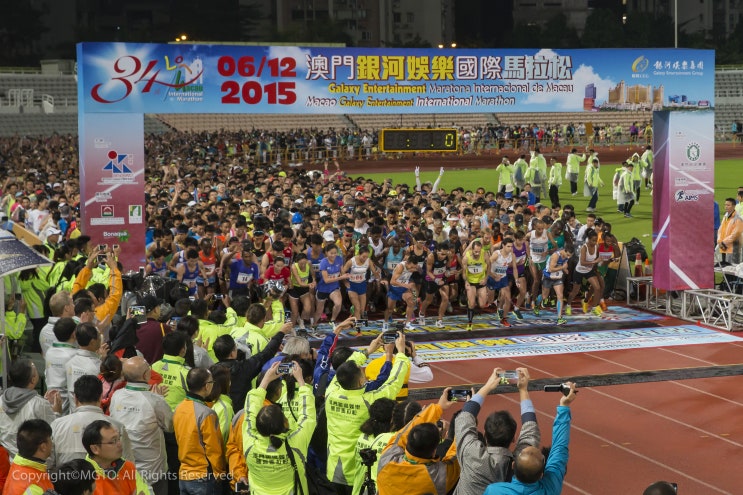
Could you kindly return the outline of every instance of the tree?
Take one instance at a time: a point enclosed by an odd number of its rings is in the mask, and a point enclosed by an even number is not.
[[[580,39],[575,29],[568,26],[568,18],[562,13],[558,13],[548,20],[541,32],[541,41],[543,46],[549,48],[578,48],[580,45]]]
[[[542,29],[538,24],[532,23],[527,24],[519,23],[514,28],[511,38],[510,45],[515,48],[541,48]]]
[[[605,48],[620,47],[623,45],[624,35],[621,18],[608,9],[594,9],[587,18],[581,42],[584,48]]]

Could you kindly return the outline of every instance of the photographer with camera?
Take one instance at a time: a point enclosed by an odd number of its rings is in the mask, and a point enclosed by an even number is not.
[[[411,361],[410,369],[406,377],[402,388],[396,399],[399,400],[405,400],[408,396],[408,383],[426,383],[433,380],[433,372],[430,366],[426,363],[417,355],[414,342],[406,339],[405,354]],[[387,356],[381,356],[371,361],[366,367],[365,372],[368,379],[372,380],[379,376],[384,371],[383,367],[389,364],[390,362]]]
[[[348,360],[337,368],[335,379],[328,385],[325,406],[328,429],[328,448],[327,477],[334,485],[337,494],[350,494],[358,465],[355,449],[360,427],[369,417],[368,404],[379,398],[393,399],[399,393],[410,366],[410,359],[404,354],[405,344],[405,335],[399,332],[396,341],[392,344],[388,344],[385,349],[391,360],[392,346],[397,347],[398,355],[389,377],[379,388],[370,391],[366,389],[367,381],[362,368],[352,360]]]
[[[457,401],[450,397],[451,388],[446,388],[436,404],[429,405],[419,413],[394,436],[380,457],[377,478],[377,486],[379,495],[401,494],[401,486],[405,486],[405,491],[408,495],[439,494],[448,493],[456,486],[460,473],[460,467],[456,457],[456,448],[454,443],[440,460],[436,455],[437,448],[441,440],[441,435],[436,423],[441,418],[444,411]]]
[[[361,368],[366,362],[367,358],[382,346],[383,334],[379,334],[375,339],[371,341],[367,348],[359,351],[347,346],[336,347],[340,333],[346,329],[354,328],[358,323],[355,317],[351,317],[336,325],[333,331],[327,334],[317,352],[317,357],[313,374],[314,393],[319,398],[324,398],[328,385],[333,379],[338,368],[348,360],[352,360]],[[370,391],[380,387],[387,379],[392,368],[392,350],[389,355],[385,351],[386,361],[374,379],[366,384],[365,390]],[[394,350],[394,345],[388,347]]]
[[[512,474],[513,452],[509,449],[515,439],[517,423],[508,411],[502,410],[491,413],[487,418],[484,425],[484,436],[477,431],[477,416],[486,398],[506,378],[505,371],[500,368],[495,368],[486,382],[474,396],[464,406],[455,424],[455,438],[457,449],[457,458],[462,468],[460,482],[455,490],[455,495],[481,495],[489,484],[499,481],[510,481]],[[527,368],[516,368],[517,382],[520,397],[522,426],[514,451],[518,451],[527,446],[539,447],[541,439],[534,408],[528,392],[529,374]]]
[[[577,392],[575,383],[567,382],[563,390],[553,425],[552,444],[547,460],[539,447],[527,446],[515,454],[514,465],[514,477],[511,482],[499,482],[492,484],[485,490],[484,495],[556,495],[561,493],[568,460],[568,448],[570,437],[571,414],[570,405],[574,401]]]
[[[293,494],[308,494],[304,462],[312,434],[316,425],[316,409],[311,386],[305,383],[301,367],[296,362],[283,364],[276,361],[265,374],[258,387],[248,393],[246,401],[246,414],[243,433],[245,454],[247,465],[250,490],[256,493]],[[291,428],[279,404],[264,405],[267,389],[270,383],[285,376],[287,365],[291,366],[289,371],[299,386],[297,400],[302,405],[296,409],[300,416]],[[280,373],[279,366],[285,366]]]
[[[360,428],[361,434],[358,440],[356,449],[359,455],[357,469],[353,487],[353,495],[372,495],[376,493],[375,484],[377,476],[379,457],[393,435],[392,424],[392,415],[396,403],[393,399],[379,398],[369,408],[370,417]]]

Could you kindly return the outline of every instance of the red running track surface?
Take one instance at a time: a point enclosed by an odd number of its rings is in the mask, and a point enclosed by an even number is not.
[[[583,388],[572,405],[573,416],[568,469],[562,494],[622,495],[641,494],[648,485],[657,480],[678,482],[680,495],[743,494],[743,377],[734,376]],[[498,360],[458,361],[430,364],[434,371],[434,381],[419,386],[448,386],[484,382],[494,367],[509,369],[528,367],[531,379],[739,364],[743,355],[743,343],[727,344],[708,344],[507,359]],[[543,445],[551,444],[551,428],[559,398],[555,393],[531,392],[542,434]],[[489,413],[497,409],[506,409],[519,418],[518,394],[501,394],[488,396],[480,415],[480,425]],[[447,420],[458,408],[454,406],[447,411]]]

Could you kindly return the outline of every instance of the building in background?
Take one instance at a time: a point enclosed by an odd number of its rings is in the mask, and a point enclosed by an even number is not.
[[[320,19],[329,19],[341,23],[346,33],[352,41],[353,45],[364,47],[397,46],[418,42],[435,47],[440,44],[448,46],[455,41],[454,28],[454,0],[426,0],[424,9],[422,2],[414,0],[276,0],[275,27],[280,32],[298,30],[313,21]]]

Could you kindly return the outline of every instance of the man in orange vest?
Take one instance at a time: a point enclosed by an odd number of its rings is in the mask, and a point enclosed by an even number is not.
[[[98,475],[93,495],[149,495],[150,491],[148,485],[137,471],[133,462],[122,458],[123,450],[121,439],[119,432],[112,424],[104,420],[95,420],[87,426],[83,432],[82,439],[83,446],[87,453],[86,459],[93,467]]]
[[[17,433],[17,443],[18,453],[13,459],[2,494],[11,495],[21,494],[36,495],[41,495],[47,490],[54,490],[48,474],[45,461],[51,455],[53,446],[51,426],[45,421],[41,419],[32,419],[23,422],[20,426]]]
[[[735,211],[736,202],[734,198],[727,198],[725,201],[725,212],[718,233],[717,245],[722,255],[722,261],[725,263],[730,263],[734,252],[734,245],[738,243],[743,232],[743,218]]]

